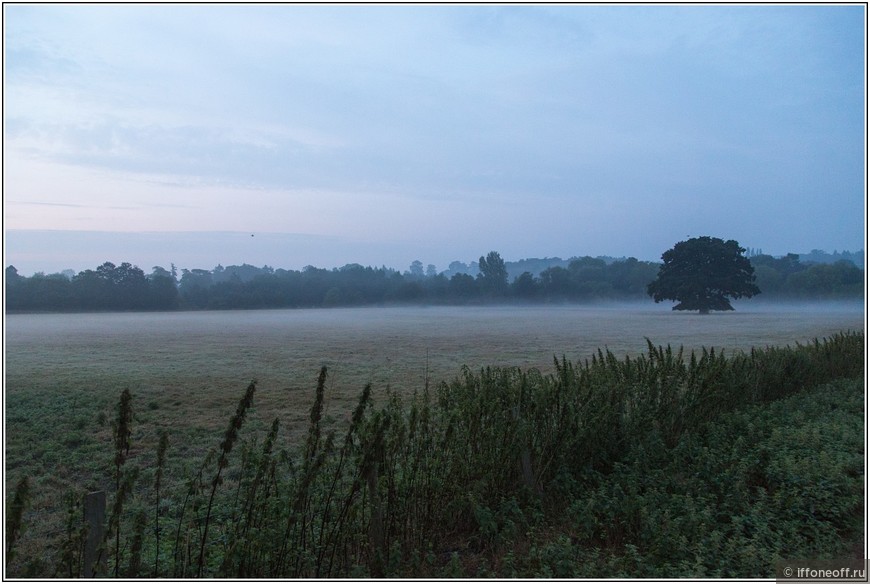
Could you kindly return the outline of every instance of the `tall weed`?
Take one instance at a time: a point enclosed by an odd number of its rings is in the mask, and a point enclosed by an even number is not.
[[[270,578],[388,578],[494,574],[502,567],[510,574],[551,577],[765,575],[764,563],[795,541],[805,553],[831,549],[853,526],[845,519],[857,504],[853,481],[825,482],[788,445],[797,440],[809,451],[826,443],[816,427],[761,436],[757,425],[731,412],[793,396],[825,382],[863,375],[864,334],[845,333],[804,346],[756,349],[730,357],[711,349],[689,354],[649,342],[644,356],[621,359],[601,349],[583,364],[555,358],[555,373],[506,368],[463,369],[458,377],[413,395],[408,403],[389,391],[377,409],[372,404],[372,385],[364,387],[342,439],[324,426],[327,368],[318,375],[306,439],[296,452],[276,451],[280,426],[277,418],[265,435],[243,443],[240,455],[233,455],[247,411],[253,407],[254,382],[247,388],[217,452],[213,450],[180,494],[168,493],[160,480],[166,443],[159,445],[152,529],[147,529],[148,516],[134,505],[127,574],[131,576],[159,575],[162,547],[171,558],[173,577]],[[132,490],[135,472],[120,473],[129,445],[129,421],[120,413],[116,434],[116,497],[108,532],[115,536],[115,567],[119,570],[123,503]],[[830,451],[824,467],[845,469],[847,477],[863,476],[863,467]],[[813,530],[808,538],[792,522],[773,530],[772,520],[792,512]],[[569,519],[571,529],[530,545],[529,537]],[[699,547],[698,538],[711,550],[736,560],[730,572]],[[159,537],[167,520],[176,534],[173,542]],[[856,430],[827,423],[844,437]],[[210,481],[204,478],[216,455],[218,465]],[[748,549],[767,550],[756,558],[744,555]],[[169,501],[169,513],[161,515],[160,498]],[[746,435],[735,435],[728,424],[745,428]],[[153,552],[153,568],[141,560]],[[133,406],[122,396],[122,412]]]

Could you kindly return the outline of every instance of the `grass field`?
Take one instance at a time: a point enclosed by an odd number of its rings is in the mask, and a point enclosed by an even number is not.
[[[864,330],[862,306],[771,307],[740,305],[737,312],[704,316],[671,312],[666,306],[643,306],[575,307],[372,308],[356,309],[48,315],[11,315],[6,317],[5,460],[7,494],[22,474],[33,477],[31,527],[21,545],[62,536],[62,525],[55,520],[40,522],[40,517],[55,517],[64,491],[106,488],[111,479],[111,422],[121,389],[129,388],[134,396],[134,428],[132,457],[152,456],[160,429],[172,431],[171,455],[179,478],[185,474],[184,465],[200,459],[206,449],[215,445],[246,384],[255,377],[259,382],[254,411],[249,414],[249,427],[265,429],[274,417],[282,419],[286,440],[293,441],[305,433],[317,373],[323,364],[329,367],[325,413],[344,423],[365,383],[373,382],[375,402],[387,386],[406,394],[423,388],[427,374],[433,383],[454,377],[464,364],[474,369],[490,365],[534,367],[551,372],[553,355],[581,361],[606,346],[618,356],[643,353],[647,337],[656,345],[685,346],[686,350],[712,346],[729,352],[763,346],[801,343],[845,330]]]
[[[278,414],[289,423],[305,420],[317,372],[322,365],[329,366],[328,409],[334,412],[350,411],[363,384],[373,382],[376,394],[388,385],[402,393],[422,389],[427,373],[434,383],[454,377],[464,364],[473,369],[488,366],[536,367],[551,372],[554,355],[582,361],[605,346],[619,356],[643,353],[648,337],[655,345],[685,346],[686,350],[709,346],[730,351],[807,341],[843,330],[863,330],[861,308],[812,306],[747,309],[705,316],[674,312],[658,305],[600,308],[578,307],[371,308],[353,309],[43,315],[9,315],[6,320],[6,382],[7,450],[13,450],[19,436],[27,436],[29,430],[17,422],[18,407],[28,402],[46,410],[52,428],[63,420],[51,420],[51,404],[63,404],[63,417],[96,418],[98,411],[112,409],[122,388],[128,387],[136,398],[139,411],[159,411],[153,422],[166,427],[210,430],[222,427],[245,385],[255,377],[259,382],[257,405],[265,424]]]

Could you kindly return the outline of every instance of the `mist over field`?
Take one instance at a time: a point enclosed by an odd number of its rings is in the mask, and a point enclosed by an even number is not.
[[[258,377],[265,387],[308,386],[307,378],[322,365],[326,365],[348,390],[371,381],[411,390],[424,382],[427,362],[433,381],[451,378],[464,364],[474,369],[494,365],[551,369],[553,356],[584,360],[599,348],[607,348],[620,356],[645,353],[647,338],[656,345],[684,346],[687,352],[705,347],[731,351],[804,342],[844,330],[863,330],[863,306],[859,303],[797,303],[785,305],[762,305],[750,301],[739,304],[735,312],[707,315],[673,312],[668,306],[649,303],[618,303],[601,305],[361,308],[201,312],[41,315],[8,315],[6,324],[7,370],[11,379],[25,379],[29,375],[66,374],[105,376],[128,375],[133,383],[160,392],[163,379],[171,376],[200,385],[211,378],[221,386],[230,386]]]

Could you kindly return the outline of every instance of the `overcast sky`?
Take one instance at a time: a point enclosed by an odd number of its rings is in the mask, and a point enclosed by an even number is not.
[[[772,253],[863,249],[865,240],[864,6],[611,6],[17,5],[6,4],[5,11],[4,176],[5,261],[24,273],[92,268],[105,261],[134,263],[149,272],[153,265],[206,268],[242,262],[288,268],[340,266],[352,262],[405,269],[415,258],[444,270],[451,260],[469,261],[496,249],[507,260],[544,256],[611,255],[653,260],[686,236],[713,235]]]

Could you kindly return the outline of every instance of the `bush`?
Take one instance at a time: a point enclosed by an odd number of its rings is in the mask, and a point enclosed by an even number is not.
[[[859,381],[840,381],[764,406],[753,406],[725,415],[698,432],[684,437],[663,461],[653,456],[640,444],[629,453],[630,462],[620,465],[591,493],[572,504],[572,518],[585,527],[580,545],[609,549],[614,556],[624,557],[627,544],[643,551],[641,564],[629,576],[635,578],[774,578],[774,563],[780,559],[806,558],[833,559],[846,552],[849,538],[861,533],[863,494],[863,390]]]

